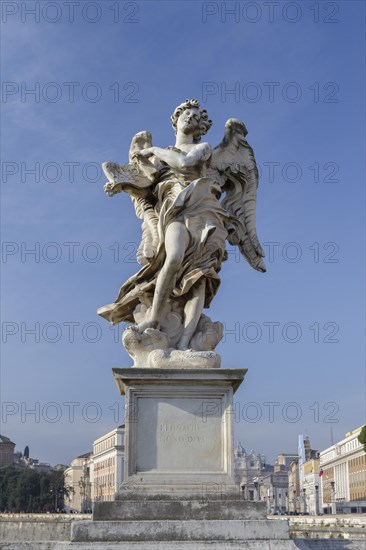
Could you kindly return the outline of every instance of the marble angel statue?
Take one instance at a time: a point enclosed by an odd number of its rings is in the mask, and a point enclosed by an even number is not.
[[[112,323],[129,322],[134,324],[124,332],[123,341],[126,349],[135,361],[135,366],[156,367],[217,367],[221,364],[218,354],[213,351],[222,337],[222,324],[213,322],[202,311],[208,308],[220,285],[219,271],[226,256],[226,241],[237,246],[244,257],[255,270],[265,272],[264,253],[257,237],[256,224],[256,199],[258,183],[258,173],[253,150],[246,140],[247,130],[243,123],[235,119],[226,121],[224,138],[215,149],[201,139],[212,125],[205,110],[201,109],[197,99],[185,101],[176,108],[171,118],[176,135],[176,145],[164,149],[153,146],[150,132],[140,132],[133,137],[129,153],[129,164],[103,163],[103,169],[109,180],[104,189],[110,197],[123,190],[130,195],[137,215],[142,221],[142,240],[137,252],[137,260],[143,267],[122,285],[115,303],[99,308],[98,313]]]

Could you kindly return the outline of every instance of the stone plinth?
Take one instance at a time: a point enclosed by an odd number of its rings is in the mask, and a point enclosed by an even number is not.
[[[212,521],[221,520],[257,520],[266,518],[265,511],[266,506],[264,502],[245,501],[241,499],[233,500],[206,500],[202,501],[196,500],[188,500],[174,499],[156,500],[148,499],[146,500],[125,500],[110,502],[95,502],[93,510],[93,519],[97,521],[127,521],[134,520],[138,521],[153,520],[179,520],[183,521],[192,520],[208,520]]]
[[[217,499],[237,495],[238,490],[234,483],[233,428],[233,394],[244,379],[247,369],[158,369],[130,368],[112,370],[120,393],[126,395],[125,476],[118,499],[155,498],[178,497],[189,499]]]
[[[215,521],[195,520],[182,521],[178,520],[152,521],[135,521],[75,522],[72,526],[72,533],[71,538],[73,542],[85,542],[162,541],[170,541],[174,549],[174,541],[255,541],[264,541],[289,540],[289,529],[287,521],[279,521],[274,529],[274,522],[270,520],[248,520],[244,521],[232,520],[219,520]]]

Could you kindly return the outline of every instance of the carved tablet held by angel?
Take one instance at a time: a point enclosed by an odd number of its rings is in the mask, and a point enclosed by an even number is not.
[[[256,224],[256,199],[258,183],[258,173],[253,150],[246,140],[247,130],[243,123],[235,119],[226,121],[224,138],[215,149],[201,139],[212,125],[205,110],[201,108],[197,99],[183,101],[170,117],[176,134],[176,145],[165,149],[152,146],[151,133],[141,132],[133,137],[129,153],[129,164],[103,163],[103,169],[109,180],[104,189],[111,196],[124,190],[130,195],[137,215],[142,221],[142,240],[137,252],[137,260],[143,267],[122,285],[115,303],[99,308],[98,313],[114,324],[124,321],[134,323],[122,336],[125,348],[135,361],[135,366],[156,367],[219,367],[221,358],[213,351],[222,337],[222,324],[212,322],[202,311],[208,308],[220,285],[219,271],[226,256],[226,241],[236,246],[254,269],[265,272],[264,253],[257,237]]]

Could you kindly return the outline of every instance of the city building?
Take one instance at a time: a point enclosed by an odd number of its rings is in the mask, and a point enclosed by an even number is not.
[[[260,492],[261,500],[266,500],[267,509],[267,513],[271,514],[278,513],[283,513],[287,512],[288,506],[288,472],[282,469],[284,467],[279,467],[275,465],[274,467],[274,471],[260,478]]]
[[[14,455],[15,443],[12,442],[8,437],[1,435],[0,436],[0,466],[3,466],[12,465],[14,461]]]
[[[296,514],[301,512],[300,503],[300,494],[299,471],[299,458],[298,456],[291,462],[289,471],[288,482],[288,493],[289,507],[288,511]]]
[[[307,462],[307,461],[315,458],[319,458],[319,451],[317,450],[312,449],[310,441],[309,436],[306,436],[300,435],[299,438],[298,450],[299,464]]]
[[[324,450],[320,454],[320,461],[322,493],[322,506],[324,513],[366,513],[366,454],[361,443],[357,440],[362,428],[362,426],[352,431],[347,433],[344,439]]]
[[[50,473],[53,471],[53,467],[48,463],[43,463],[36,459],[35,459],[29,464],[29,468],[41,472]]]
[[[68,497],[65,497],[64,502],[65,510],[69,512],[84,513],[91,510],[92,494],[91,486],[92,486],[91,476],[92,454],[93,453],[89,452],[75,458],[64,472],[64,483],[69,492]]]
[[[289,509],[289,474],[291,463],[299,457],[294,453],[281,453],[278,455],[274,466],[267,464],[264,456],[251,450],[248,454],[239,441],[234,450],[235,464],[235,482],[241,489],[246,500],[264,500],[267,505],[267,513],[286,513]]]
[[[299,480],[299,500],[298,504],[299,512],[307,514],[318,514],[320,506],[320,498],[319,493],[320,489],[319,466],[319,450],[312,449],[309,437],[307,436],[300,435],[298,445],[298,458]]]
[[[302,467],[303,468],[302,483],[300,493],[302,504],[301,508],[303,512],[318,516],[320,512],[320,506],[321,478],[319,475],[320,471],[319,458],[307,460]]]
[[[125,426],[122,425],[117,428],[109,432],[96,440],[93,444],[92,467],[92,496],[93,500],[104,501],[113,501],[117,496],[124,478],[124,449]]]
[[[262,474],[260,481],[260,493],[261,499],[266,501],[267,505],[267,513],[286,513],[289,509],[289,478],[290,466],[293,460],[297,458],[297,455],[292,453],[280,453],[277,457],[272,472]]]
[[[293,453],[280,453],[277,457],[275,464],[282,465],[286,466],[289,472],[291,464],[294,460],[298,460],[298,455]]]
[[[93,451],[82,455],[74,459],[64,473],[65,486],[72,489],[68,498],[65,498],[65,507],[66,511],[77,512],[85,512],[91,510],[93,501],[111,501],[115,500],[117,496],[124,478],[124,448],[125,426],[122,425],[102,436],[93,442]]]
[[[256,453],[252,450],[247,454],[240,441],[234,449],[235,469],[235,482],[241,489],[246,500],[260,500],[260,487],[262,477],[272,471],[273,471],[273,467],[266,464],[265,458],[263,455]]]

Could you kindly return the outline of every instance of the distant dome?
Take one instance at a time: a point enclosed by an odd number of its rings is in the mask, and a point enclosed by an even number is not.
[[[235,456],[239,456],[247,454],[246,453],[246,452],[240,441],[239,441],[234,451],[235,455]]]

